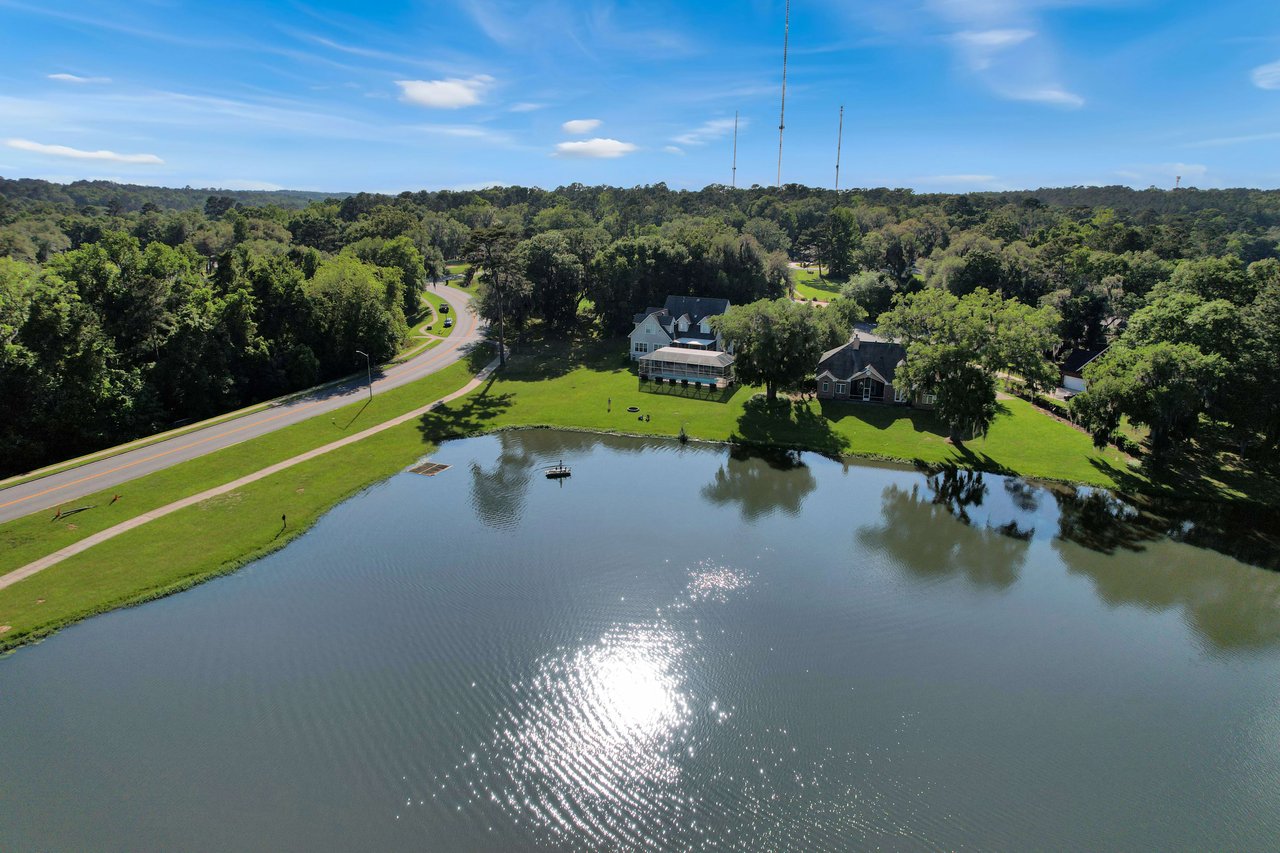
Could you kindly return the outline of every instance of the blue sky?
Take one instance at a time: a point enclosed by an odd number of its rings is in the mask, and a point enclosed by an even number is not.
[[[738,185],[775,182],[784,1],[444,0],[437,2],[188,3],[177,0],[0,0],[0,174],[7,177],[102,178],[158,185],[388,191],[473,187],[496,183],[551,187],[574,182],[628,186],[662,181],[682,189],[729,182],[734,112],[739,112]],[[841,186],[911,186],[923,192],[1098,184],[1202,186],[1280,187],[1280,2],[1265,0],[793,0],[783,181],[829,186],[833,182],[838,109],[845,106]]]

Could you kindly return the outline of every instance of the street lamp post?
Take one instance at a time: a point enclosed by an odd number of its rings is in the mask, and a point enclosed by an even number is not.
[[[368,354],[362,351],[357,350],[356,353],[365,357],[366,359],[367,376],[369,396],[371,400],[372,398],[371,363]]]

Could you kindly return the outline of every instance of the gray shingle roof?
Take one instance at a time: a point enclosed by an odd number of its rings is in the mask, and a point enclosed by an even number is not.
[[[892,384],[897,367],[906,357],[906,347],[896,342],[860,340],[857,336],[850,342],[824,353],[815,372],[819,375],[827,371],[840,380],[848,380],[863,373],[870,366],[887,382]]]
[[[720,298],[697,297],[687,296],[668,296],[664,306],[665,310],[673,317],[679,318],[683,315],[687,315],[691,324],[698,324],[705,317],[723,314],[727,311],[730,305],[729,300]]]

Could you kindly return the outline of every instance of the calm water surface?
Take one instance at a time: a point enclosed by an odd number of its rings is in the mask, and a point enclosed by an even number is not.
[[[724,449],[530,431],[449,443],[434,458],[453,467],[433,478],[401,474],[338,507],[290,547],[233,575],[168,599],[94,619],[0,661],[0,850],[636,849],[1156,849],[1275,850],[1280,844],[1280,576],[1215,552],[1102,524],[1125,511],[1104,495],[1047,490],[998,477],[845,465],[814,456],[772,461],[731,457]],[[563,459],[575,472],[563,485],[541,478],[539,468]]]

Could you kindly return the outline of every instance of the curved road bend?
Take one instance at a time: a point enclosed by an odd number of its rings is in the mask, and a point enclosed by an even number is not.
[[[352,403],[367,393],[364,377],[309,393],[305,393],[244,416],[0,490],[0,524],[36,511],[63,505],[85,495],[109,489],[136,478],[267,433]],[[373,379],[374,394],[420,379],[462,359],[467,347],[481,339],[481,323],[469,306],[469,294],[448,286],[434,291],[448,300],[455,319],[455,330],[443,343],[397,365],[381,369]]]

